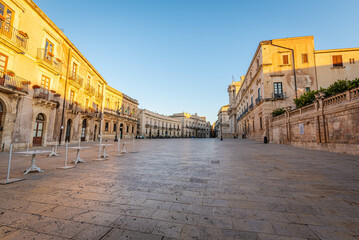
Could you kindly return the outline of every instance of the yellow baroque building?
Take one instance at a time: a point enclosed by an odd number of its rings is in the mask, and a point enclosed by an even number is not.
[[[230,122],[230,133],[236,136],[261,141],[269,137],[269,121],[272,115],[273,110],[279,108],[295,107],[293,99],[300,97],[302,94],[311,90],[318,90],[329,86],[338,80],[346,79],[353,80],[359,77],[359,48],[353,48],[322,50],[315,50],[314,40],[314,36],[297,37],[269,40],[260,42],[254,55],[250,62],[246,73],[241,79],[241,81],[230,84],[227,90],[229,95],[229,107],[228,111]]]
[[[0,0],[0,145],[2,149],[8,149],[11,143],[16,148],[24,147],[28,144],[35,146],[40,146],[59,141],[84,141],[97,140],[101,132],[106,136],[114,132],[107,130],[106,125],[112,124],[112,130],[122,125],[122,137],[132,137],[136,133],[137,121],[134,116],[138,105],[137,101],[108,86],[106,81],[65,35],[32,0]],[[128,112],[117,119],[113,118],[113,110],[116,115],[116,103],[131,108]],[[106,98],[110,98],[111,105],[105,106]],[[128,114],[133,111],[133,116]]]

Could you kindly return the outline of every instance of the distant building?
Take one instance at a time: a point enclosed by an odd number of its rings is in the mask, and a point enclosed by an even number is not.
[[[171,117],[180,120],[182,124],[182,136],[185,137],[207,138],[209,138],[211,129],[210,123],[206,121],[206,117],[201,117],[196,114],[190,115],[192,114],[184,113],[178,113],[171,115]]]
[[[104,125],[102,129],[104,139],[114,139],[117,134],[117,139],[120,138],[134,138],[137,134],[137,118],[139,113],[138,110],[138,101],[132,98],[109,86],[107,86],[105,92],[104,115]]]
[[[180,120],[167,116],[161,114],[155,113],[146,109],[141,109],[138,117],[139,125],[139,136],[143,136],[149,138],[159,138],[166,137],[164,138],[182,137],[182,124]]]
[[[226,106],[222,106],[218,112],[217,117],[218,115],[218,134],[217,138],[233,138],[234,134],[230,133],[230,123],[228,113],[228,109],[229,105],[224,105]]]

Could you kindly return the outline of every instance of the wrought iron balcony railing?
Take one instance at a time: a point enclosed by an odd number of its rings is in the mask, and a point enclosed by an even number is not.
[[[33,97],[35,98],[39,98],[44,99],[49,101],[52,100],[52,97],[50,93],[50,90],[42,87],[38,88],[36,88],[34,89],[34,93]]]
[[[13,43],[19,47],[24,48],[22,49],[27,49],[28,41],[29,38],[28,38],[27,34],[23,32],[18,30],[8,23],[7,24],[4,20],[0,20],[0,33],[1,35],[6,37],[7,38]]]
[[[257,97],[255,101],[256,105],[260,103],[262,99],[261,99],[260,95],[259,97]]]
[[[27,93],[28,93],[28,86],[30,83],[31,82],[23,78],[19,77],[12,73],[10,74],[1,70],[0,71],[0,86],[8,89],[14,91],[21,91]]]
[[[95,95],[95,91],[96,92],[94,87],[87,83],[85,87],[86,92],[87,90],[88,95],[93,96]]]
[[[76,74],[72,74],[69,78],[69,79],[81,87],[82,87],[83,82],[83,78],[80,76]]]
[[[252,110],[253,108],[253,103],[249,105],[249,110]]]
[[[283,93],[272,93],[272,98],[275,99],[282,99],[286,98],[286,93],[285,92]]]
[[[46,52],[45,53],[45,49],[41,48],[39,48],[37,52],[37,59],[44,63],[48,64],[49,65],[55,69],[56,71],[60,73],[61,72],[62,64],[61,60],[54,57],[52,53]]]

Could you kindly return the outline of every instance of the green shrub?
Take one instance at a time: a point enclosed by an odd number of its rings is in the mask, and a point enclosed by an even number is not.
[[[325,92],[327,98],[328,97],[329,97],[346,91],[355,88],[359,87],[359,78],[357,78],[353,80],[339,80],[335,82],[326,89],[322,88],[318,91],[310,91],[303,94],[298,98],[293,100],[297,108],[299,108],[310,104],[314,102],[315,98],[315,94],[319,92]]]
[[[349,89],[350,81],[346,80],[338,80],[331,85],[325,90],[323,91],[326,93],[326,97],[332,96],[337,94],[348,90]]]
[[[294,98],[294,103],[295,103],[297,108],[298,108],[311,104],[315,100],[315,96],[314,95],[320,91],[308,91],[300,96],[299,98],[295,99]]]
[[[357,78],[351,81],[349,81],[349,89],[351,89],[359,87],[359,78]]]
[[[275,117],[281,115],[285,113],[285,109],[283,108],[276,108],[278,109],[274,109],[272,113],[272,116]]]

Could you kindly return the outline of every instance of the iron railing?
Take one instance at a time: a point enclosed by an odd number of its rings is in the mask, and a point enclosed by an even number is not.
[[[33,97],[35,98],[39,98],[50,101],[51,100],[53,99],[52,94],[51,95],[50,90],[42,87],[38,87],[40,88],[34,88],[34,93]]]
[[[94,87],[87,83],[85,87],[86,92],[87,90],[88,95],[93,96],[95,95],[95,91],[96,92]]]
[[[0,86],[12,90],[20,91],[28,93],[28,86],[30,83],[29,81],[23,78],[16,76],[12,73],[10,74],[1,70],[0,71]]]
[[[46,50],[42,48],[38,48],[37,55],[37,59],[41,61],[42,62],[46,63],[54,68],[57,72],[61,72],[62,64],[62,62],[55,57],[50,55],[53,53],[49,53],[45,51]]]
[[[82,87],[83,82],[83,78],[80,76],[76,74],[72,74],[69,78],[70,80],[77,84],[81,87]]]
[[[286,93],[285,92],[283,93],[272,93],[272,98],[275,99],[282,99],[286,98]]]
[[[27,34],[23,32],[18,30],[8,23],[2,20],[0,20],[0,34],[6,37],[7,38],[16,45],[24,49],[27,49],[28,42],[28,38]]]
[[[262,99],[261,99],[260,95],[259,97],[257,97],[255,101],[256,105],[260,103]]]

